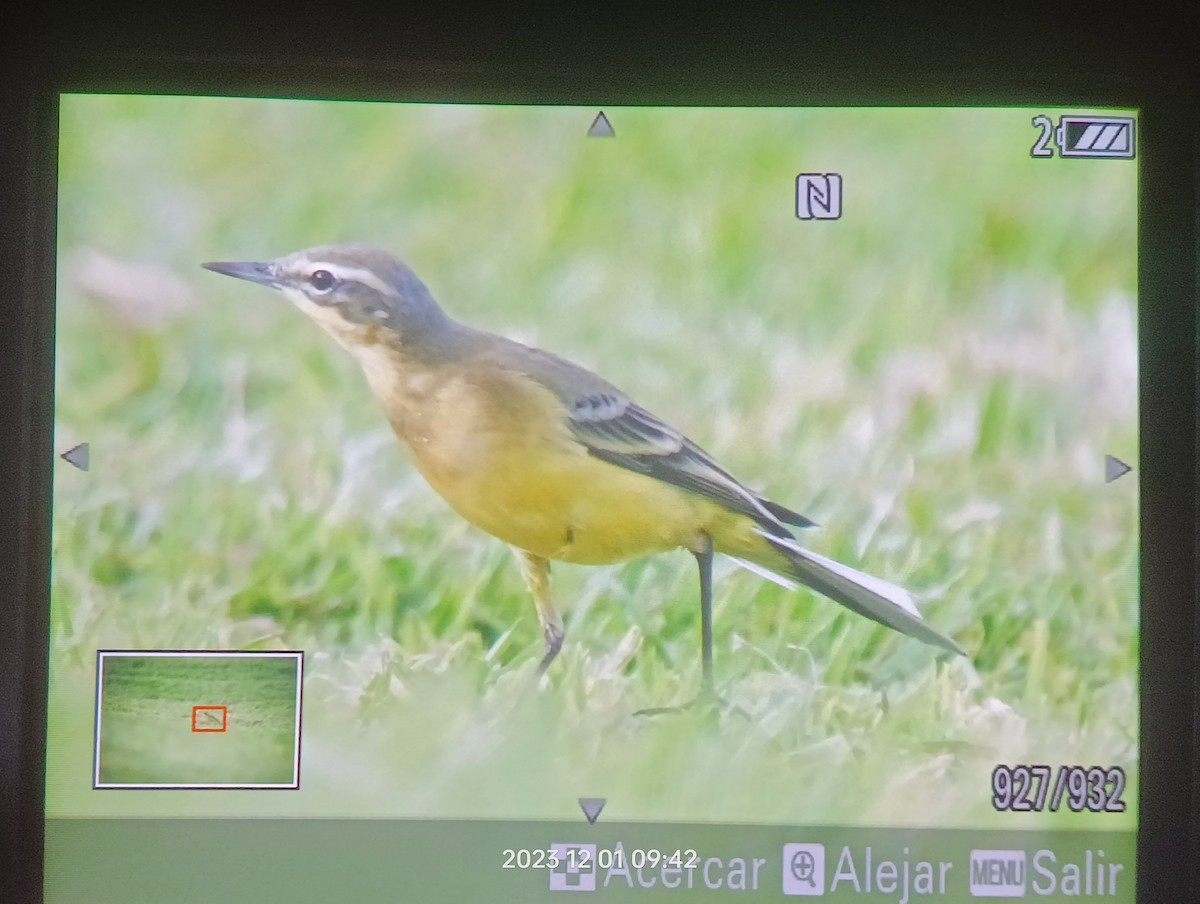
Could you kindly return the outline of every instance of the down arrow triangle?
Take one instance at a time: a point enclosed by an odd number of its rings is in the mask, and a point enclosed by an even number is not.
[[[590,824],[594,824],[600,814],[606,803],[606,799],[600,798],[579,798],[579,804]]]

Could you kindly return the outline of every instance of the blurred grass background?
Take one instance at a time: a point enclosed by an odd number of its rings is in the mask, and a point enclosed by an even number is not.
[[[904,824],[1133,826],[1134,787],[1127,816],[998,816],[990,810],[990,771],[1000,761],[1136,766],[1137,477],[1103,484],[1105,452],[1136,465],[1136,170],[1130,162],[1031,159],[1033,110],[734,110],[607,108],[616,139],[584,138],[596,109],[423,106],[200,98],[64,97],[60,168],[57,446],[92,443],[91,473],[58,466],[55,507],[49,811],[71,813],[233,812],[577,818],[576,796],[608,796],[612,818]],[[699,678],[695,566],[684,553],[606,568],[556,567],[554,583],[567,612],[568,644],[541,691],[531,689],[541,632],[509,551],[451,514],[408,465],[352,360],[278,295],[201,271],[201,260],[265,259],[317,243],[367,241],[404,256],[454,317],[558,352],[594,369],[688,433],[746,482],[820,522],[803,540],[817,550],[912,589],[928,618],[966,647],[971,659],[951,661],[806,592],[792,593],[721,564],[715,600],[716,671],[725,696],[750,717],[638,719],[633,710],[690,698]],[[91,678],[96,647],[306,649],[304,790],[290,795],[90,795],[76,772],[90,760]],[[841,173],[845,213],[837,222],[799,222],[794,215],[797,172]]]

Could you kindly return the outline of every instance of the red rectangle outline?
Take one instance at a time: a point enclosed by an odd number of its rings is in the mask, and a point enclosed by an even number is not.
[[[209,733],[216,732],[218,733],[227,731],[228,718],[226,706],[216,705],[198,705],[192,707],[192,731],[195,733]],[[196,722],[197,714],[203,710],[207,711],[216,710],[220,710],[221,714],[221,728],[198,728]]]

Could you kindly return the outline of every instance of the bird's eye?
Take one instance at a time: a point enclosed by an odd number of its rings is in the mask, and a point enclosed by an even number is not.
[[[322,269],[317,269],[309,277],[312,287],[317,291],[323,293],[332,289],[336,281],[333,275],[328,270]]]

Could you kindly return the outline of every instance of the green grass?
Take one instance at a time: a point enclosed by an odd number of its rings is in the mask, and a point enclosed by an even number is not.
[[[105,785],[221,784],[232,785],[292,785],[295,781],[297,663],[294,658],[254,657],[137,656],[108,654],[104,658],[104,677],[100,696],[99,783]],[[225,730],[196,731],[194,727],[212,728],[193,714],[193,707],[224,706],[226,711],[216,724]]]
[[[59,467],[55,509],[50,768],[65,775],[90,758],[85,699],[96,647],[306,649],[303,791],[287,795],[82,795],[56,782],[48,806],[60,814],[205,812],[576,818],[578,796],[608,796],[613,819],[1131,827],[1129,815],[1022,817],[990,811],[990,771],[997,762],[1136,766],[1137,479],[1102,483],[1105,452],[1136,464],[1135,171],[1125,163],[1030,159],[1032,111],[608,111],[617,139],[583,140],[594,110],[470,109],[92,97],[65,101],[61,168],[58,444],[92,443],[91,473]],[[717,677],[730,712],[646,720],[633,711],[690,698],[699,680],[695,566],[685,553],[605,568],[555,567],[555,589],[567,613],[567,646],[541,688],[533,681],[541,634],[510,551],[454,516],[410,468],[351,359],[276,294],[201,271],[201,260],[269,257],[317,243],[366,240],[404,255],[455,317],[552,349],[594,369],[684,430],[746,482],[821,523],[803,537],[814,549],[912,589],[928,618],[966,647],[970,658],[950,660],[806,592],[792,593],[724,563],[718,567],[715,618]],[[794,178],[799,171],[843,173],[846,213],[834,224],[794,219]],[[84,267],[88,248],[139,268],[107,282]]]

